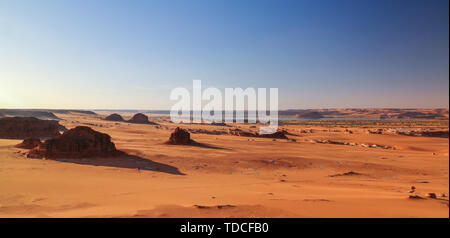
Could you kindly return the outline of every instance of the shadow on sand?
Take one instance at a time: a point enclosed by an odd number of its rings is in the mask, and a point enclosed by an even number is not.
[[[189,146],[193,147],[197,147],[210,149],[225,150],[230,150],[232,149],[221,147],[215,146],[203,143],[200,143],[192,140],[190,143],[191,144],[172,144],[167,142],[163,144],[174,146],[185,146],[189,147]]]
[[[203,148],[214,149],[225,150],[229,150],[231,149],[215,146],[203,143],[199,143],[199,142],[194,141],[189,145],[187,146],[194,146]]]
[[[155,162],[151,160],[137,156],[124,153],[122,155],[117,157],[103,158],[87,158],[79,159],[57,158],[48,159],[51,160],[62,162],[79,164],[97,166],[102,166],[120,168],[124,168],[142,170],[147,170],[165,173],[177,175],[186,175],[179,171],[176,167],[161,163]]]

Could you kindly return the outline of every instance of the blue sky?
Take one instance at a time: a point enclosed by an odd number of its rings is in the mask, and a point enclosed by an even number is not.
[[[169,100],[170,91],[176,87],[191,87],[193,79],[201,79],[204,86],[254,88],[279,87],[279,108],[398,107],[449,107],[449,0],[415,1],[404,0],[304,1],[180,1],[22,1],[0,0],[0,108],[69,108],[92,109],[169,109],[174,102]]]

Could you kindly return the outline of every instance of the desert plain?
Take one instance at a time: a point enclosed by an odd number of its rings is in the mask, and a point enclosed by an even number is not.
[[[27,158],[27,150],[15,147],[23,140],[15,139],[0,139],[0,217],[176,217],[297,217],[301,218],[336,217],[449,217],[449,138],[406,135],[388,132],[403,129],[425,129],[448,130],[448,120],[375,121],[308,121],[284,122],[279,129],[286,131],[288,139],[279,139],[230,135],[229,130],[256,131],[262,125],[231,123],[224,125],[194,124],[174,124],[166,117],[147,114],[158,125],[140,124],[103,120],[109,113],[101,112],[92,115],[74,112],[55,114],[60,119],[59,123],[69,129],[78,126],[87,126],[97,131],[110,135],[117,149],[127,154],[112,158],[61,159]],[[189,130],[191,138],[199,145],[170,145],[165,143],[177,126]],[[126,120],[133,114],[120,113]]]

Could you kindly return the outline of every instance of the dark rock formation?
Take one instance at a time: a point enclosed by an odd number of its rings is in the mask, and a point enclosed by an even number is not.
[[[30,138],[27,138],[21,143],[15,146],[18,148],[27,149],[32,149],[37,147],[41,145],[41,143],[40,139],[32,137],[28,137]]]
[[[46,110],[30,109],[0,109],[0,117],[5,117],[9,116],[10,117],[33,117],[44,120],[53,119],[59,119],[55,114]]]
[[[104,120],[113,121],[124,121],[124,120],[121,115],[114,113],[110,115],[105,118]]]
[[[229,133],[225,131],[215,130],[198,129],[187,129],[188,132],[195,134],[201,134],[218,135],[225,135]]]
[[[239,129],[231,129],[228,134],[237,136],[252,137],[270,138],[279,139],[288,139],[288,137],[286,136],[288,133],[287,131],[281,130],[283,131],[278,131],[274,133],[270,134],[260,134],[251,132],[243,131]]]
[[[347,172],[340,174],[329,175],[329,177],[333,177],[346,176],[356,176],[363,175],[357,172],[351,171],[348,172]]]
[[[422,132],[422,135],[428,137],[436,137],[445,138],[449,138],[449,131],[426,131]]]
[[[383,134],[383,132],[384,130],[380,128],[381,129],[371,130],[366,131],[371,134]]]
[[[45,155],[45,149],[42,148],[42,143],[40,146],[32,149],[28,152],[27,157],[28,158],[33,158],[40,159],[44,157]]]
[[[449,131],[431,131],[421,130],[407,131],[403,131],[391,130],[394,134],[410,136],[417,136],[430,137],[445,138],[449,138]]]
[[[190,139],[190,133],[185,130],[181,128],[177,127],[171,135],[169,139],[166,143],[166,144],[181,145],[185,145],[193,143],[194,141]]]
[[[149,123],[148,117],[145,115],[141,113],[138,113],[134,115],[129,121],[129,122],[136,123],[140,123],[145,124]]]
[[[49,138],[54,137],[60,135],[59,130],[65,128],[56,121],[50,120],[42,120],[32,117],[7,117],[3,118],[0,118],[0,138],[9,139],[24,139],[29,137],[42,138]]]
[[[53,113],[65,114],[74,113],[90,115],[98,115],[95,112],[86,110],[80,110],[64,109],[50,109],[45,111]]]
[[[436,199],[437,197],[438,196],[434,193],[428,193],[427,196],[429,198]]]
[[[261,134],[258,136],[265,138],[283,139],[288,139],[288,137],[286,136],[288,133],[287,131],[281,130],[283,131],[278,131],[272,134]]]
[[[224,122],[213,122],[209,125],[218,126],[223,126],[227,127],[230,125],[228,125]]]
[[[415,199],[419,200],[426,199],[418,195],[409,195],[409,199],[412,199],[417,200]]]
[[[47,158],[81,158],[104,157],[109,157],[121,155],[123,153],[115,149],[115,144],[111,142],[111,138],[109,135],[95,131],[89,127],[83,126],[79,126],[74,128],[55,138],[50,139],[46,141],[36,150],[30,151],[29,156],[37,156],[35,157],[43,156]]]
[[[147,116],[141,113],[139,113],[135,114],[130,120],[127,121],[131,123],[146,124],[157,125],[157,123],[151,122],[149,121]]]
[[[249,137],[258,137],[258,135],[256,133],[244,131],[236,128],[237,129],[230,129],[229,132],[230,135],[240,136]]]

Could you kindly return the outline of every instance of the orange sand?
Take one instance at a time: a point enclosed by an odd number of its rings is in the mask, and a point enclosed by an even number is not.
[[[0,217],[449,217],[449,139],[390,135],[366,134],[362,128],[353,128],[354,134],[345,133],[343,128],[335,128],[341,132],[327,132],[328,128],[316,127],[317,133],[305,134],[297,133],[306,126],[291,125],[282,127],[299,136],[287,136],[297,141],[278,140],[221,135],[191,134],[191,138],[209,147],[164,145],[176,125],[159,118],[149,118],[161,124],[161,129],[155,126],[120,122],[102,121],[100,116],[88,116],[80,114],[58,114],[63,125],[70,129],[77,125],[87,125],[98,131],[110,134],[116,147],[134,156],[135,160],[125,159],[99,159],[85,160],[81,163],[26,158],[22,153],[28,151],[13,147],[22,141],[0,139]],[[395,146],[398,150],[315,143],[312,139],[327,139],[339,141]],[[424,197],[430,192],[436,193],[439,199],[408,200],[411,185],[416,187],[417,195]],[[152,167],[137,169],[141,160],[150,160],[164,165],[158,167],[159,171]],[[220,130],[224,127],[205,125],[180,125],[184,128],[200,128],[208,130]],[[361,175],[329,177],[331,175],[340,174],[355,171]],[[249,131],[249,125],[233,125]],[[221,207],[217,205],[233,205]]]

